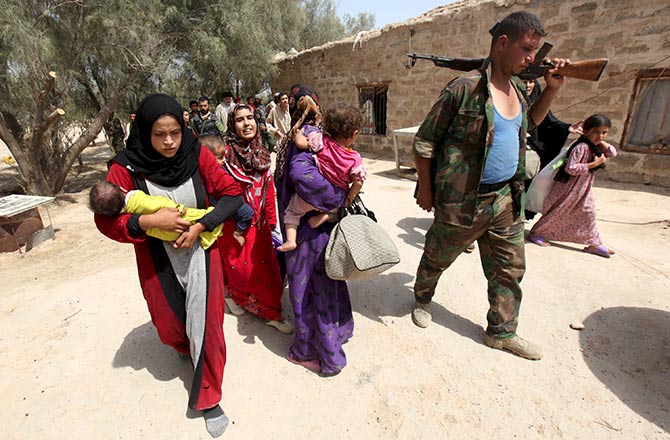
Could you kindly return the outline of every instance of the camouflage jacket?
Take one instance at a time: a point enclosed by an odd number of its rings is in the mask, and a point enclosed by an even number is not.
[[[197,133],[199,137],[206,135],[219,135],[223,132],[224,128],[220,121],[218,119],[215,113],[210,112],[208,117],[204,120],[201,114],[197,114],[191,121],[192,128],[194,128]]]
[[[472,226],[476,207],[478,192],[484,168],[493,141],[494,125],[494,108],[490,90],[490,65],[472,76],[456,78],[447,85],[421,125],[414,140],[413,151],[415,155],[432,159],[432,167],[434,174],[434,199],[435,217],[445,223],[468,228]],[[514,85],[522,107],[522,125],[519,131],[519,161],[517,171],[511,182],[511,188],[517,212],[523,216],[525,201],[524,187],[525,169],[525,140],[528,127],[528,102],[523,82],[513,76],[511,80]]]

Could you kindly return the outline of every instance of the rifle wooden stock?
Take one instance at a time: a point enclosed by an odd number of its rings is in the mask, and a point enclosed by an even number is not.
[[[568,77],[573,78],[591,81],[598,81],[600,78],[604,69],[608,62],[608,59],[604,58],[596,59],[577,61],[572,62],[562,68],[558,69],[558,74]]]
[[[559,69],[558,73],[566,77],[592,81],[598,81],[608,62],[606,58],[586,60],[572,62],[563,68]],[[461,71],[469,71],[478,69],[484,65],[486,58],[452,58],[440,57],[432,55],[416,54],[407,54],[412,60],[410,67],[413,66],[417,59],[425,59],[433,62],[435,66]],[[538,78],[544,75],[552,66],[537,61],[536,63],[529,65],[527,69],[522,72],[517,76],[524,80],[530,80]]]

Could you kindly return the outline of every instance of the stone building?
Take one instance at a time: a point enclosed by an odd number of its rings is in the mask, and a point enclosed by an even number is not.
[[[359,148],[372,154],[393,157],[393,130],[419,125],[442,89],[458,72],[436,67],[429,61],[418,61],[414,68],[408,68],[408,53],[421,53],[460,57],[484,57],[490,45],[489,28],[499,19],[514,11],[527,10],[539,16],[549,34],[547,39],[555,46],[550,55],[570,58],[574,60],[605,57],[610,60],[599,83],[568,79],[551,109],[555,115],[566,122],[574,122],[596,112],[608,114],[613,123],[610,139],[620,150],[620,157],[610,162],[604,175],[614,180],[670,187],[670,4],[665,0],[465,0],[434,9],[418,17],[363,34],[359,39],[349,38],[310,49],[277,61],[278,72],[272,84],[274,90],[286,90],[294,83],[310,84],[319,92],[323,106],[351,103],[359,104],[369,116],[366,134],[359,137]],[[412,139],[406,137],[400,148],[400,159],[403,164],[413,166],[410,145]]]

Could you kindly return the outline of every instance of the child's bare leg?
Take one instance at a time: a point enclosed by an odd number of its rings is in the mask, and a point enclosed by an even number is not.
[[[324,213],[320,213],[309,218],[308,221],[309,226],[314,229],[320,226],[324,223],[329,219],[330,213],[326,212]]]
[[[243,247],[244,245],[246,240],[244,235],[243,234],[241,230],[235,229],[234,233],[233,231],[233,236],[236,241]]]
[[[297,245],[297,231],[298,225],[294,224],[285,224],[286,232],[286,239],[284,243],[276,249],[279,251],[282,252],[287,252],[296,249]]]

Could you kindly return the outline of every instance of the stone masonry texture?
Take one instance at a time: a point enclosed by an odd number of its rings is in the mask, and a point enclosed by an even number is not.
[[[562,1],[528,0],[466,0],[438,8],[410,20],[365,33],[355,48],[353,37],[319,46],[285,58],[277,63],[277,73],[271,84],[274,90],[287,90],[294,83],[310,84],[319,92],[323,108],[345,103],[358,104],[358,85],[388,83],[387,136],[359,136],[359,148],[370,155],[388,157],[393,155],[393,130],[419,125],[444,86],[453,78],[462,73],[434,66],[430,61],[418,61],[414,68],[409,70],[407,54],[412,52],[452,57],[482,57],[487,55],[491,40],[487,30],[497,21],[513,11],[526,10],[540,17],[549,35],[545,38],[555,46],[549,56],[564,57],[574,60],[607,57],[610,61],[599,83],[567,79],[552,107],[554,114],[563,121],[575,122],[597,112],[607,114],[613,123],[609,140],[619,148],[636,78],[640,70],[656,68],[670,68],[670,8],[666,0],[570,0]],[[670,186],[670,156],[625,152],[620,149],[621,157],[610,162],[603,176],[618,181]],[[399,138],[401,163],[412,167],[411,138]]]

